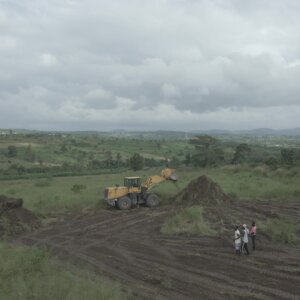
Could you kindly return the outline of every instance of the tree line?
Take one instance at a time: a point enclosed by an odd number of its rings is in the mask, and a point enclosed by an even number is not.
[[[24,149],[20,150],[14,145],[8,145],[6,151],[1,154],[7,157],[9,165],[7,169],[0,170],[3,175],[34,173],[80,172],[99,170],[109,170],[126,169],[139,170],[145,167],[162,167],[166,166],[176,168],[181,166],[200,167],[209,167],[230,164],[234,165],[247,163],[249,164],[262,163],[268,166],[272,169],[276,169],[279,166],[286,166],[290,167],[300,165],[300,148],[284,148],[278,149],[276,153],[260,149],[252,145],[245,143],[241,143],[234,146],[225,145],[219,140],[213,137],[206,135],[192,137],[188,143],[193,146],[190,151],[185,154],[183,159],[176,156],[166,159],[145,158],[142,153],[134,153],[129,157],[123,158],[120,152],[114,154],[109,150],[104,151],[104,158],[99,160],[93,151],[88,152],[78,149],[72,149],[63,142],[58,150],[56,150],[58,154],[63,154],[70,151],[76,160],[76,164],[67,160],[55,165],[45,163],[43,159],[37,155],[30,144]],[[24,165],[21,159],[35,164]],[[20,160],[12,160],[18,158]]]

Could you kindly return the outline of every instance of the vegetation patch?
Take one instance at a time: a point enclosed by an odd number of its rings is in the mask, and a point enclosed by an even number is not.
[[[196,235],[215,235],[217,232],[210,228],[209,224],[205,221],[203,216],[204,210],[201,206],[193,206],[183,209],[183,210],[167,220],[164,224],[161,229],[161,233],[169,235],[178,234],[182,234],[184,233]]]
[[[86,189],[86,186],[82,184],[74,184],[71,189],[74,193],[79,193],[83,190]]]
[[[35,183],[35,187],[47,187],[51,185],[51,184],[50,180],[44,179],[42,180],[40,180]]]
[[[293,220],[283,219],[279,219],[276,218],[272,219],[268,219],[265,223],[261,224],[261,228],[267,235],[271,237],[272,241],[283,244],[295,245],[299,245],[300,244],[300,240],[299,236],[300,226]]]
[[[62,266],[58,266],[55,260],[51,258],[46,250],[30,247],[10,246],[6,244],[0,243],[0,253],[1,257],[0,274],[0,299],[13,300],[21,300],[25,299],[38,300],[42,299],[47,300],[58,299],[73,300],[86,299],[84,300],[105,299],[127,299],[126,295],[122,294],[119,286],[98,277],[91,273],[80,271],[80,277],[66,270]]]

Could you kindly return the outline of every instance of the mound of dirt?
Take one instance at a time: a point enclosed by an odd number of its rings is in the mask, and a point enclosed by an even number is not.
[[[23,200],[20,198],[16,199],[14,198],[10,198],[3,195],[0,195],[0,211],[4,211],[8,209],[22,207],[23,203]]]
[[[6,235],[4,236],[9,236],[21,233],[26,231],[31,230],[40,226],[40,221],[32,212],[27,209],[23,208],[23,199],[19,198],[20,199],[10,198],[3,195],[0,195],[0,237]]]
[[[180,192],[174,197],[175,202],[185,205],[204,205],[211,206],[216,205],[222,203],[230,203],[232,200],[232,198],[224,192],[218,184],[209,178],[207,176],[203,175],[194,180],[184,189]]]

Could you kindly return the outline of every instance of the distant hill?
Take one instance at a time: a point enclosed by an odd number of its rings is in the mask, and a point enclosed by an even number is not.
[[[134,131],[119,129],[108,131],[87,130],[81,131],[76,130],[72,131],[50,131],[19,129],[0,129],[0,134],[9,134],[10,132],[14,134],[65,134],[86,135],[90,135],[95,134],[109,136],[139,137],[150,138],[180,138],[185,139],[191,135],[201,135],[222,136],[226,135],[230,136],[235,135],[263,136],[300,136],[300,128],[283,129],[255,128],[257,129],[245,130],[226,130],[218,129],[202,130],[180,131],[165,130],[147,131]]]
[[[246,130],[221,130],[217,129],[213,130],[198,130],[192,131],[189,133],[194,134],[204,134],[216,136],[221,135],[241,135],[262,136],[300,136],[300,128],[285,129],[281,129],[275,130],[277,129],[261,128],[256,128],[258,129]]]

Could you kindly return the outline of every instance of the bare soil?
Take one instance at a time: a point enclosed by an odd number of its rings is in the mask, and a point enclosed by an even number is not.
[[[190,182],[188,186],[177,194],[173,199],[174,202],[185,206],[190,205],[197,205],[214,206],[223,203],[230,203],[233,199],[229,195],[225,193],[219,185],[208,177],[203,175]]]
[[[168,236],[160,234],[160,229],[166,218],[174,214],[177,208],[173,205],[163,206],[153,209],[142,207],[125,211],[113,209],[90,211],[78,216],[69,216],[58,223],[30,234],[24,235],[19,238],[21,242],[30,245],[42,245],[47,247],[55,254],[76,264],[89,266],[97,272],[118,281],[133,292],[140,299],[250,299],[300,299],[300,248],[293,246],[289,247],[272,244],[267,236],[261,235],[258,227],[257,250],[248,256],[235,256],[232,239],[233,231],[232,216],[244,223],[250,224],[252,219],[259,220],[274,216],[283,217],[292,216],[300,220],[300,203],[289,204],[261,202],[255,201],[246,203],[230,199],[231,205],[213,207],[207,210],[208,221],[220,224],[222,219],[223,233],[216,237],[194,236]]]
[[[2,195],[0,195],[0,236],[10,236],[22,233],[31,230],[38,228],[40,226],[40,222],[38,218],[32,212],[27,209],[22,207],[23,205],[23,200],[20,198],[13,198]]]

